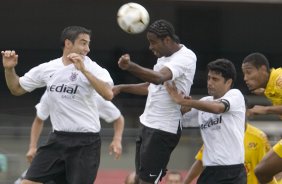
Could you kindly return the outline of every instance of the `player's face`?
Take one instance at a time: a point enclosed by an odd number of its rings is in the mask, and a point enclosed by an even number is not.
[[[227,80],[227,82],[221,74],[214,71],[209,71],[208,73],[207,86],[208,90],[208,94],[212,96],[216,99],[217,99],[223,96],[230,88],[232,81],[231,79]]]
[[[156,34],[149,32],[147,34],[147,38],[149,42],[150,46],[149,44],[149,49],[153,52],[155,56],[159,58],[167,55],[167,50],[164,39],[162,39],[158,38]]]
[[[250,63],[243,63],[242,66],[242,71],[244,76],[244,80],[249,90],[252,91],[263,87],[264,89],[263,82],[264,80],[261,78],[265,75],[262,74],[262,68],[257,69],[257,68]]]
[[[84,56],[86,56],[90,51],[89,44],[90,46],[90,36],[87,34],[80,34],[75,41],[72,46],[71,51],[71,52],[83,55]]]
[[[166,184],[181,184],[182,183],[181,180],[181,176],[178,174],[169,174],[167,177]]]

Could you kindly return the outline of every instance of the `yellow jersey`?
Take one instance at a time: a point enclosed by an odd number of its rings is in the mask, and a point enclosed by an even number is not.
[[[265,89],[264,94],[272,103],[274,105],[282,105],[282,68],[273,69],[275,68],[271,69],[269,80]]]
[[[265,154],[269,151],[271,147],[265,133],[259,129],[249,124],[247,124],[247,128],[245,132],[244,142],[245,156],[245,162],[244,162],[247,173],[247,184],[259,184],[259,183],[255,175],[254,170],[256,166],[261,160]],[[202,160],[203,152],[203,145],[195,157],[195,159],[200,160]],[[276,180],[274,179],[273,181],[268,184],[277,184]]]
[[[274,105],[282,105],[282,68],[273,69],[275,68],[271,69],[269,80],[265,89],[264,94],[272,103]],[[281,139],[273,148],[274,152],[277,153],[282,159],[282,150]],[[282,119],[282,115],[280,115],[280,119]]]
[[[273,151],[280,157],[282,158],[282,138],[280,141],[276,143],[273,147]]]

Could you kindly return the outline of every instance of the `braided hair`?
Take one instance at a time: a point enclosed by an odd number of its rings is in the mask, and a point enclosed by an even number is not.
[[[170,22],[160,19],[162,20],[158,20],[151,24],[148,29],[148,33],[149,32],[153,33],[158,36],[157,37],[161,38],[165,38],[167,36],[171,37],[176,43],[180,43],[179,37],[175,34],[175,30],[173,26]]]

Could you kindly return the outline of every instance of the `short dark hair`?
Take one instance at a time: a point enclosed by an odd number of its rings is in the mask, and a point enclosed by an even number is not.
[[[65,46],[64,43],[66,39],[70,40],[73,44],[77,38],[80,34],[89,34],[87,35],[91,36],[91,30],[85,28],[80,26],[70,26],[68,27],[67,27],[62,31],[61,36],[61,40],[60,38],[62,49]]]
[[[179,37],[175,34],[175,30],[172,24],[169,22],[165,20],[161,19],[154,22],[149,26],[148,31],[149,32],[156,34],[157,36],[158,37],[162,39],[166,37],[167,36],[171,37],[176,43],[180,43]]]
[[[247,56],[243,59],[243,64],[245,63],[249,63],[258,69],[262,66],[266,66],[267,70],[267,72],[270,72],[270,68],[268,59],[262,54],[257,52],[253,53],[252,53]]]
[[[222,59],[218,59],[209,63],[208,63],[207,67],[208,71],[214,71],[221,74],[225,80],[226,82],[228,79],[232,79],[232,83],[231,86],[232,88],[236,79],[236,74],[237,76],[236,70],[234,65],[230,60],[223,58]]]

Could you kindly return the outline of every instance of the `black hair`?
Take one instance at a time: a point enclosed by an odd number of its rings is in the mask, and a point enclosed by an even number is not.
[[[232,83],[231,86],[232,88],[236,79],[236,70],[234,65],[230,60],[222,58],[223,59],[218,59],[209,63],[207,66],[208,71],[214,71],[221,74],[225,80],[226,82],[228,79],[232,79]]]
[[[87,35],[91,36],[91,30],[85,28],[80,26],[70,26],[68,27],[67,27],[62,31],[61,36],[61,40],[60,38],[62,48],[64,48],[65,44],[64,46],[65,43],[64,43],[66,39],[70,40],[73,44],[77,38],[80,34],[89,34]]]
[[[270,72],[270,68],[268,59],[262,54],[257,52],[256,53],[252,53],[245,57],[243,61],[243,65],[245,63],[249,63],[258,69],[262,66],[266,66],[267,72]]]
[[[156,34],[157,36],[158,37],[162,39],[166,37],[167,36],[171,37],[176,43],[180,43],[179,37],[175,34],[175,30],[172,24],[169,22],[165,20],[161,19],[154,22],[149,26],[148,31],[149,32]]]

